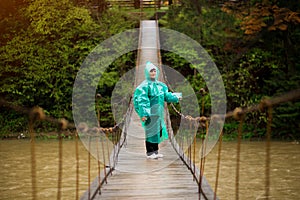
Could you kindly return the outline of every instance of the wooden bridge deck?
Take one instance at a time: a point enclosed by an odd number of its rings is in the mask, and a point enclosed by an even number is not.
[[[166,141],[160,144],[160,151],[165,157],[157,159],[146,159],[145,140],[145,134],[137,114],[133,111],[130,117],[130,122],[127,131],[125,143],[120,150],[116,164],[114,169],[108,177],[107,182],[103,184],[100,190],[93,199],[117,199],[128,200],[140,199],[147,200],[158,199],[162,200],[167,199],[193,200],[198,199],[213,199],[213,193],[205,179],[203,179],[202,188],[207,198],[202,195],[200,196],[198,190],[198,185],[192,174],[177,153],[173,147],[171,141]],[[160,59],[159,40],[157,22],[152,20],[141,21],[139,50],[138,55],[136,75],[136,85],[144,80],[144,69],[146,61],[150,61],[155,64],[160,65]],[[90,187],[90,191],[96,191],[98,186],[97,177]],[[88,199],[88,193],[86,192],[81,199]],[[169,121],[166,123],[170,125]]]
[[[114,171],[108,179],[108,182],[102,186],[101,195],[97,195],[95,199],[126,199],[130,200],[135,199],[152,199],[189,199],[194,200],[199,198],[197,182],[193,180],[193,176],[178,156],[169,142],[163,143],[160,148],[160,152],[164,154],[164,158],[156,159],[154,160],[146,158],[144,136],[144,131],[140,124],[139,120],[135,113],[133,113],[127,136],[127,143],[121,148],[118,161]]]

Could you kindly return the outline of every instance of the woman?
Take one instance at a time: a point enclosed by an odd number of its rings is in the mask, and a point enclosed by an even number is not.
[[[145,130],[146,135],[145,139],[147,158],[151,159],[155,159],[163,157],[163,155],[158,153],[158,144],[164,140],[168,139],[168,134],[164,120],[164,102],[178,102],[179,98],[174,94],[168,91],[168,87],[162,82],[158,81],[159,73],[159,69],[155,65],[148,61],[146,64],[145,71],[144,71],[146,79],[137,87],[134,93],[134,107],[141,120],[142,125]]]

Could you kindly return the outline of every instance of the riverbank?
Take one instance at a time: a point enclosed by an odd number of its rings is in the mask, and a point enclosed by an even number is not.
[[[59,139],[59,135],[64,139],[68,139],[70,140],[74,139],[77,132],[76,130],[65,130],[60,133],[60,134],[56,131],[44,132],[35,133],[36,139],[46,140]],[[30,134],[27,132],[17,133],[4,134],[0,136],[1,141],[2,140],[23,140],[30,139]],[[300,145],[300,140],[293,139],[287,138],[289,139],[285,139],[273,138],[274,139],[270,139],[274,142],[287,142],[293,144]],[[252,137],[250,138],[242,139],[243,142],[261,142],[265,141],[265,138],[261,137]],[[232,142],[237,141],[237,138],[229,135],[223,135],[223,136],[222,140],[226,142]],[[201,139],[201,135],[197,135],[197,139]]]
[[[57,131],[45,132],[41,132],[35,133],[36,138],[43,139],[57,139],[60,137],[61,137],[65,139],[73,139],[75,136],[77,132],[78,131],[72,130],[66,130],[59,133]],[[28,132],[23,132],[19,133],[13,133],[5,134],[1,135],[1,140],[15,140],[26,139],[30,139],[30,133]]]

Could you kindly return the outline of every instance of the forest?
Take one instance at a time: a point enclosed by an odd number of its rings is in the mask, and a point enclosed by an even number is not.
[[[72,123],[72,91],[77,72],[85,58],[98,44],[116,34],[139,27],[140,16],[134,13],[140,10],[116,8],[112,6],[107,1],[75,0],[1,0],[0,8],[0,98],[15,105],[30,108],[34,106],[39,106],[43,108],[46,114],[58,118],[64,118]],[[246,107],[260,103],[262,98],[273,97],[300,88],[300,4],[294,0],[182,0],[168,2],[158,10],[150,9],[145,11],[145,19],[154,19],[157,12],[164,13],[159,15],[159,26],[177,31],[186,35],[201,44],[213,59],[223,78],[227,99],[227,110],[231,111],[237,107]],[[123,74],[135,67],[137,52],[133,51],[122,56],[115,60],[99,81],[97,93],[101,95],[100,103],[96,105],[101,112],[101,126],[108,127],[115,125],[110,105],[113,88]],[[273,108],[272,138],[282,140],[300,140],[300,100],[284,103]],[[189,81],[195,91],[199,91],[206,86],[200,74],[196,72],[192,65],[181,57],[171,52],[162,51],[162,62],[178,71]],[[28,118],[29,117],[0,105],[0,137],[28,132]],[[244,139],[263,139],[266,131],[267,114],[254,112],[247,114],[244,125]],[[238,121],[229,118],[224,125],[224,136],[228,139],[235,139],[237,134]],[[46,122],[41,122],[38,126],[38,131],[45,132],[52,131],[56,128]],[[209,116],[210,104],[209,95],[205,95],[205,114]],[[201,102],[201,94],[197,93],[200,106]],[[176,121],[176,114],[171,112],[174,117]]]

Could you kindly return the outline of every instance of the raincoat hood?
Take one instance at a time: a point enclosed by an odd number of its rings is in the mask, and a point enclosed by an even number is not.
[[[153,69],[157,70],[156,71],[156,75],[155,80],[157,81],[159,76],[159,72],[160,74],[158,67],[157,67],[152,63],[149,61],[148,62],[147,60],[146,65],[144,72],[145,73],[145,77],[147,80],[151,80],[150,75],[150,71]]]

